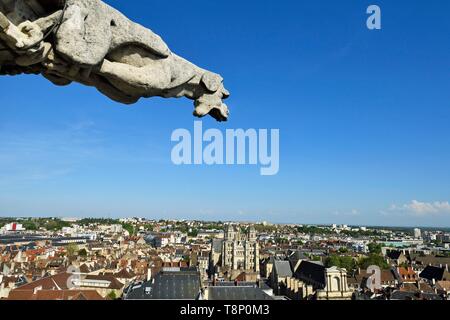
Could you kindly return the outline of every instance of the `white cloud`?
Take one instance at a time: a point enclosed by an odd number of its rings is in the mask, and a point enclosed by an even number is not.
[[[389,210],[391,212],[405,212],[413,215],[420,216],[424,216],[446,214],[450,214],[450,204],[448,201],[444,202],[421,202],[414,199],[411,203],[400,205],[401,206],[396,205],[392,205]]]

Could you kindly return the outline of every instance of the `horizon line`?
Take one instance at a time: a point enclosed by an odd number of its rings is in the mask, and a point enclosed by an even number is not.
[[[110,219],[114,220],[125,219],[141,219],[157,221],[159,220],[168,221],[184,221],[207,222],[216,223],[220,222],[225,223],[254,224],[262,224],[265,222],[271,225],[277,225],[281,226],[286,225],[293,225],[300,226],[298,225],[317,226],[331,226],[335,224],[339,226],[345,225],[349,227],[385,228],[391,228],[412,229],[416,228],[429,229],[450,229],[450,226],[414,225],[416,226],[408,225],[382,225],[368,224],[364,225],[358,224],[332,223],[318,223],[284,222],[275,222],[264,220],[255,221],[247,220],[220,220],[222,219],[214,220],[204,220],[196,218],[167,218],[157,217],[149,218],[151,217],[133,216],[114,217],[106,216],[101,217],[91,216],[59,216],[55,215],[27,216],[0,216],[0,219],[51,219],[75,219],[79,220],[86,219],[103,219],[105,220]]]

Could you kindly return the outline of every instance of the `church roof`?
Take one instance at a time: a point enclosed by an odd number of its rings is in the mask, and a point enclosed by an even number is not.
[[[291,266],[289,261],[275,261],[274,264],[274,269],[278,277],[292,277],[292,271]]]
[[[239,301],[253,301],[270,300],[274,300],[272,298],[259,288],[253,287],[230,287],[223,286],[219,287],[208,287],[208,300],[216,300]]]

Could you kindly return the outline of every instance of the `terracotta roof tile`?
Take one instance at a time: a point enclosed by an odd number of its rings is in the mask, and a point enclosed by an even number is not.
[[[12,290],[9,295],[8,300],[17,300],[21,301],[26,300],[42,300],[46,301],[57,300],[105,300],[97,291],[93,290],[39,290],[35,294],[33,290]]]

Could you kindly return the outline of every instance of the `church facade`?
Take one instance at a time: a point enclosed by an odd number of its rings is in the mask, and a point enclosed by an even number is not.
[[[213,246],[212,256],[216,257],[214,262],[216,265],[216,271],[222,275],[226,273],[231,276],[238,273],[245,272],[250,272],[259,273],[259,246],[257,239],[256,230],[252,227],[250,227],[245,231],[234,225],[226,225],[224,239],[220,245]]]

